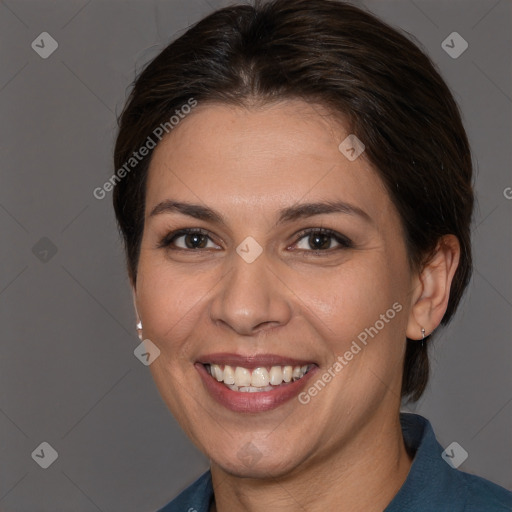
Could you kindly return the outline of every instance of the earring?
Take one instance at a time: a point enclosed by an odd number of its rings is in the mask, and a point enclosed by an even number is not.
[[[421,330],[422,336],[421,345],[423,349],[424,346],[425,332],[425,328],[422,327]]]
[[[142,341],[143,337],[142,332],[142,324],[140,320],[136,325],[137,330],[138,332],[138,336],[141,341]]]

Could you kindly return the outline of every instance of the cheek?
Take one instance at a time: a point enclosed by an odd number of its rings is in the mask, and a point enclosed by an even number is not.
[[[364,263],[338,269],[320,280],[316,280],[316,285],[306,282],[296,294],[308,298],[307,307],[302,309],[324,344],[325,353],[324,370],[330,369],[337,375],[324,398],[326,403],[331,404],[343,415],[351,410],[377,404],[390,388],[399,391],[400,363],[403,357],[406,316],[406,310],[400,288],[386,264],[382,261],[376,262],[373,256]],[[359,397],[355,403],[353,397]]]
[[[161,261],[153,261],[141,254],[138,273],[137,292],[138,309],[144,326],[144,335],[150,338],[162,350],[171,348],[179,350],[180,340],[184,340],[197,325],[199,316],[204,305],[219,279],[221,275],[217,273],[193,271],[185,268],[181,269]]]
[[[374,324],[396,302],[401,300],[400,286],[391,269],[392,265],[384,258],[382,253],[374,252],[352,260],[328,271],[315,272],[314,275],[289,275],[289,286],[298,298],[304,312],[323,334],[326,339],[339,340],[344,343],[366,328]]]

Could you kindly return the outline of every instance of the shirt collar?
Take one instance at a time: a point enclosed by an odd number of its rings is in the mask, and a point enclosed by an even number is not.
[[[467,489],[458,471],[452,469],[441,457],[443,449],[437,440],[429,421],[420,415],[408,413],[400,413],[400,421],[405,445],[414,458],[408,475],[404,483],[389,505],[385,508],[384,512],[401,512],[405,510],[413,510],[417,512],[430,512],[434,510],[445,510],[448,496],[450,503],[450,512],[463,512],[467,496]],[[188,507],[183,510],[194,510],[198,512],[209,512],[210,504],[213,499],[213,488],[210,471],[207,471],[190,487],[180,496],[182,505]]]
[[[442,458],[443,449],[437,440],[429,421],[420,415],[407,413],[400,413],[400,421],[405,445],[410,452],[415,455],[408,475],[404,483],[384,512],[400,512],[404,510],[413,510],[419,512],[437,510],[445,510],[447,505],[447,497],[449,497],[451,512],[463,511],[467,497],[467,488],[459,472],[450,467]]]

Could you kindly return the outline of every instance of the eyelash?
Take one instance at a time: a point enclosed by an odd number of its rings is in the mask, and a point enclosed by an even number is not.
[[[338,247],[326,249],[310,249],[312,250],[297,249],[306,253],[318,255],[323,255],[338,250],[353,248],[354,246],[353,242],[345,236],[330,229],[324,228],[308,228],[295,235],[295,240],[292,245],[296,244],[306,237],[313,235],[324,235],[330,237],[336,241],[339,245]],[[173,243],[179,237],[192,234],[197,234],[210,238],[208,231],[200,228],[184,228],[168,234],[160,241],[157,247],[160,249],[164,248],[169,250],[188,251],[196,252],[202,249],[186,249],[179,247],[171,247]]]

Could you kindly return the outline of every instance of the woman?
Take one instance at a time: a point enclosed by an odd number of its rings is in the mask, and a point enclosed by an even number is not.
[[[470,226],[473,206],[471,151],[455,100],[428,58],[405,37],[366,12],[345,3],[327,0],[276,0],[262,5],[229,7],[211,14],[166,48],[139,76],[121,117],[114,157],[119,179],[114,192],[115,213],[124,239],[140,338],[144,340],[151,359],[150,370],[164,400],[192,441],[211,459],[211,469],[161,511],[322,510],[353,511],[511,511],[512,494],[486,480],[452,469],[427,420],[414,414],[400,414],[401,399],[418,400],[426,387],[429,368],[427,351],[436,327],[451,320],[471,274]]]

